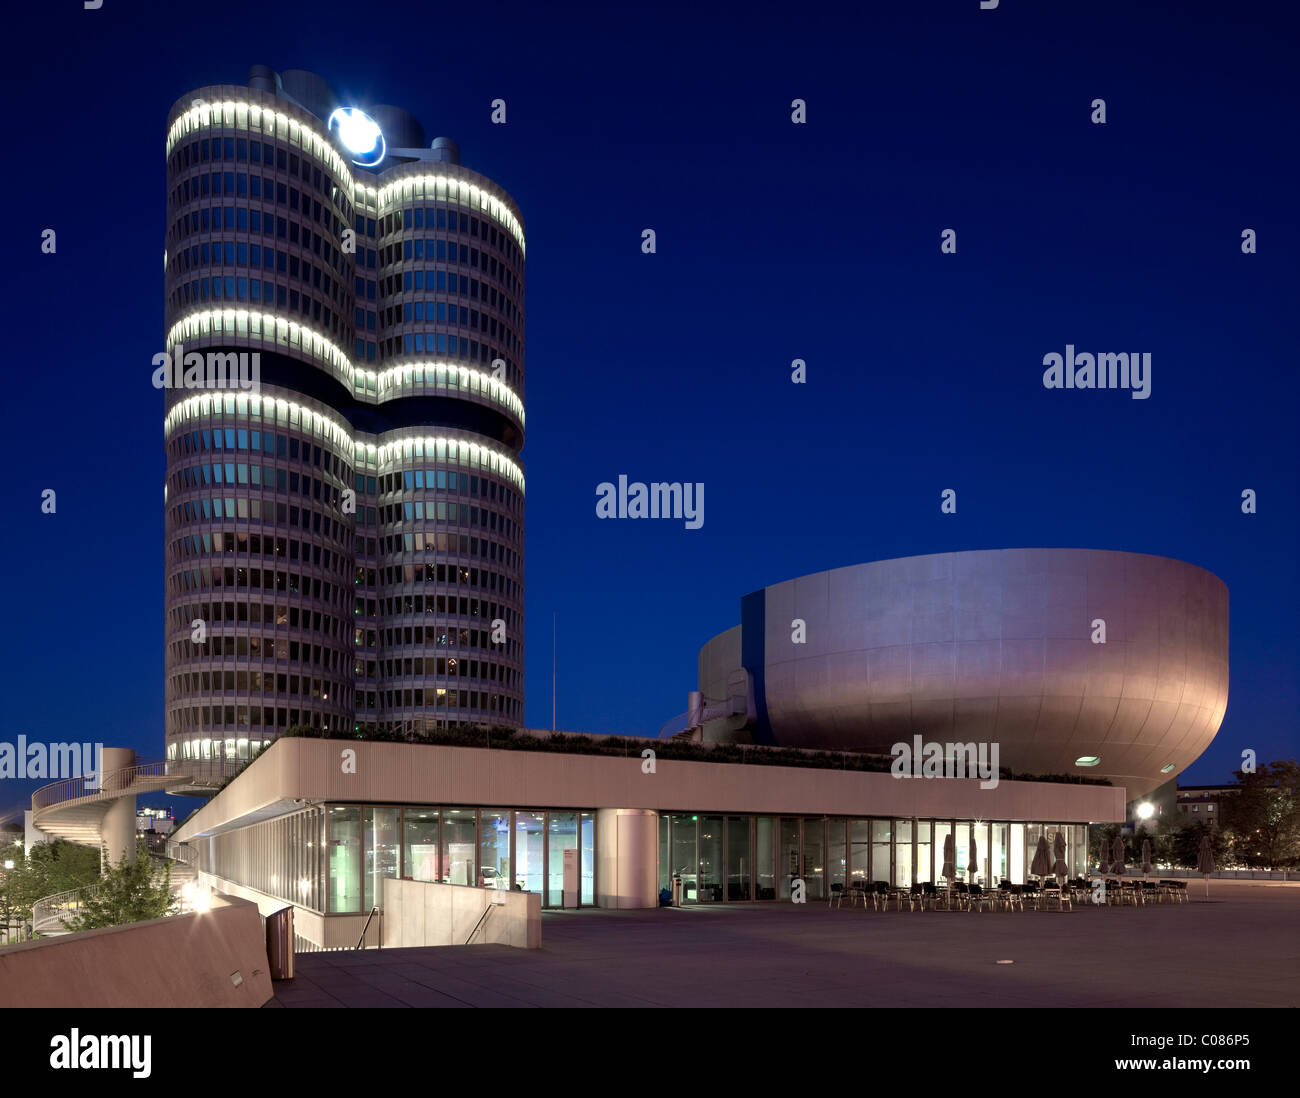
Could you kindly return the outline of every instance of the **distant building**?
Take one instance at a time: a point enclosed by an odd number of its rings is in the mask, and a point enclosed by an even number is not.
[[[1216,825],[1221,817],[1224,800],[1238,791],[1236,786],[1184,786],[1177,788],[1176,809],[1180,817],[1185,817],[1195,821],[1207,821]]]

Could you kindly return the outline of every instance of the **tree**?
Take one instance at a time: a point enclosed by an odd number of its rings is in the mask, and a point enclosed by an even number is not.
[[[7,914],[19,926],[31,918],[31,908],[38,900],[53,894],[74,889],[98,879],[100,875],[98,848],[81,846],[56,839],[53,843],[36,844],[28,856],[21,845],[13,845],[11,854],[6,847],[3,857],[16,863],[11,871],[0,871],[0,921]]]
[[[158,918],[174,913],[179,907],[171,892],[171,865],[166,863],[161,871],[154,870],[152,859],[142,853],[133,863],[126,860],[110,868],[97,887],[84,897],[79,914],[61,921],[69,931],[81,931]]]
[[[1276,868],[1293,865],[1300,859],[1300,767],[1294,759],[1264,764],[1253,773],[1235,772],[1239,791],[1225,799],[1222,811],[1225,826],[1232,834],[1237,860],[1251,867]]]
[[[1195,869],[1198,864],[1199,850],[1202,836],[1210,835],[1211,849],[1217,865],[1223,866],[1229,847],[1228,836],[1209,821],[1193,821],[1181,820],[1171,830],[1168,836],[1168,855],[1171,865],[1183,868]]]

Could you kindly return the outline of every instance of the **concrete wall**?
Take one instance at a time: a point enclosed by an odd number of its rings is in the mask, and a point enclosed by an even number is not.
[[[506,805],[516,807],[639,809],[714,814],[873,816],[1064,822],[1121,822],[1126,818],[1123,787],[1004,781],[985,791],[976,779],[900,780],[887,773],[658,760],[655,774],[643,773],[639,742],[627,758],[540,751],[496,750],[368,741],[289,738],[277,741],[240,776],[194,815],[174,836],[180,842],[300,809],[303,801],[356,803]],[[355,751],[356,772],[341,770],[340,759],[342,750]]]
[[[261,1007],[272,995],[264,932],[255,906],[239,899],[215,899],[209,911],[72,934],[0,948],[0,1008],[62,1007],[131,1008],[156,1007]],[[241,981],[237,987],[231,975],[238,974]]]
[[[488,907],[492,910],[469,944],[503,944],[521,948],[535,949],[541,946],[541,894],[394,879],[383,881],[383,916],[382,947],[389,948],[447,945],[464,945]]]
[[[329,916],[294,904],[294,934],[324,948],[355,948],[366,924],[366,914],[333,915]],[[200,870],[196,875],[198,881],[206,886],[215,894],[247,900],[258,907],[260,915],[264,917],[290,906],[285,900],[236,883]],[[365,948],[378,948],[380,939],[380,917],[376,916],[366,931]]]

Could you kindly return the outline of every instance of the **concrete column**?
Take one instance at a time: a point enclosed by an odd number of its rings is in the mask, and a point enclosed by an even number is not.
[[[111,801],[101,825],[101,870],[105,872],[110,865],[118,865],[125,856],[128,863],[134,863],[136,856],[136,796],[132,793],[128,793]],[[116,777],[113,773],[135,765],[136,755],[132,748],[106,748],[102,749],[103,785],[106,795],[116,790],[129,787],[130,778]]]
[[[595,822],[598,863],[598,906],[608,908],[653,908],[658,906],[658,813],[652,809],[597,809]]]

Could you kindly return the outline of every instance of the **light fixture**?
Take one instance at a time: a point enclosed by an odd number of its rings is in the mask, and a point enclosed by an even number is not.
[[[1099,765],[1101,760],[1099,756],[1093,756],[1082,756],[1076,759],[1075,765],[1082,767],[1095,767]]]
[[[1137,806],[1136,811],[1137,818],[1145,820],[1151,818],[1154,814],[1155,810],[1153,805],[1148,802],[1143,802]]]
[[[1175,764],[1171,762],[1162,767],[1161,770],[1162,773],[1169,773],[1175,768]]]
[[[353,163],[365,167],[374,167],[382,161],[386,154],[386,144],[379,126],[372,118],[357,108],[341,107],[331,113],[328,120],[329,129],[335,132],[343,145],[353,156]]]

